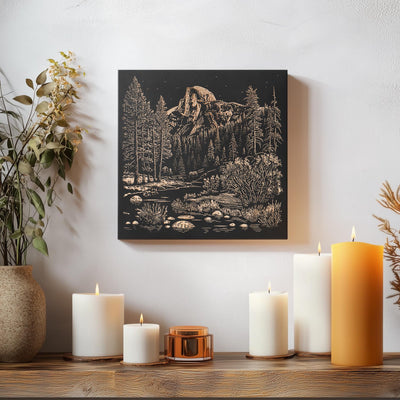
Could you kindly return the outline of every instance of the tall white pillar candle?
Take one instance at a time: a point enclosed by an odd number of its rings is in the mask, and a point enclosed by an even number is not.
[[[137,323],[139,324],[124,324],[123,347],[123,362],[128,363],[141,364],[157,362],[159,361],[159,324]]]
[[[75,294],[72,295],[72,338],[73,346],[72,355],[77,356],[96,357],[122,355],[123,349],[124,300],[124,294],[99,294],[93,293]]]
[[[331,348],[331,254],[320,254],[294,254],[294,335],[295,351],[301,352],[320,353],[329,353]]]
[[[253,292],[249,294],[249,353],[253,356],[269,356],[284,355],[288,353],[288,294],[281,292],[272,292],[266,290],[265,292]]]

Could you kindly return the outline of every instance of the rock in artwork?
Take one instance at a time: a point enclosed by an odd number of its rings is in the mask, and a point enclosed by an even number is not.
[[[118,239],[287,239],[287,70],[120,70],[119,75],[119,191]]]

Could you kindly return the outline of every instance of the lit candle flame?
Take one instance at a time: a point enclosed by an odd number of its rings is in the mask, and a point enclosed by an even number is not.
[[[143,315],[141,312],[140,319],[140,325],[143,325]]]
[[[352,227],[352,232],[351,236],[352,242],[354,242],[356,237],[356,235],[355,226]]]
[[[319,241],[318,246],[318,254],[320,257],[321,253],[321,244]]]
[[[271,283],[269,280],[268,285],[268,294],[272,293],[271,292]]]
[[[98,283],[96,283],[95,294],[96,295],[98,296],[99,294],[99,287]]]

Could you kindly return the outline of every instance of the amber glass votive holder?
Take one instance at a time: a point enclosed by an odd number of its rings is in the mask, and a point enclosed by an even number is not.
[[[169,360],[187,362],[212,360],[213,356],[213,335],[208,333],[208,328],[203,326],[176,326],[169,328],[169,333],[165,335],[164,339],[165,341],[165,357]]]

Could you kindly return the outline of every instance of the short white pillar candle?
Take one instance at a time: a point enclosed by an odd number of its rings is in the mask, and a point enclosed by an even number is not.
[[[131,324],[124,324],[123,345],[123,360],[125,363],[142,364],[158,362],[160,358],[159,353],[159,325],[155,324],[143,323],[143,317],[141,314],[141,323]]]
[[[108,294],[98,293],[98,286],[95,293],[72,294],[72,337],[73,347],[72,354],[75,356],[98,357],[122,355],[123,346],[124,303],[124,294]]]
[[[269,286],[268,290],[261,292],[253,292],[249,294],[249,355],[262,357],[284,355],[288,354],[288,296],[287,292],[281,292],[271,291]]]

